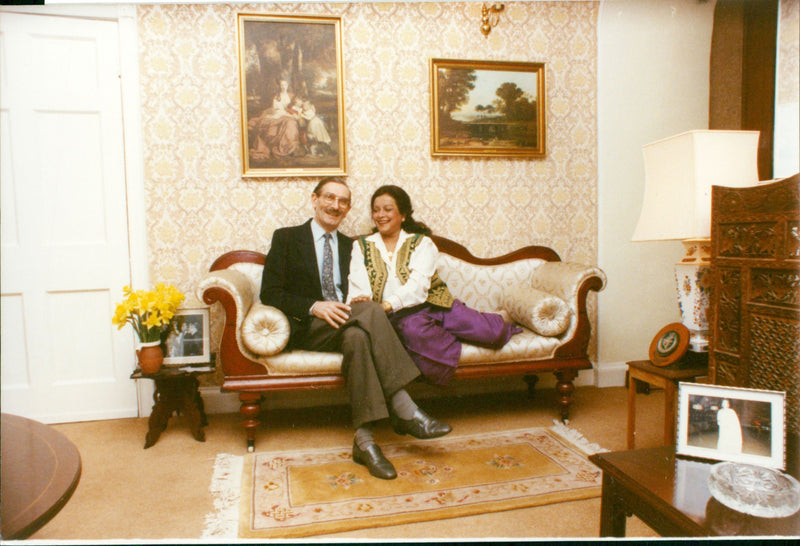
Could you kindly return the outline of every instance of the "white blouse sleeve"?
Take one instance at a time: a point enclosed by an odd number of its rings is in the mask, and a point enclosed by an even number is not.
[[[436,269],[436,263],[438,255],[438,249],[430,237],[424,236],[410,257],[409,266],[410,273],[409,278],[405,284],[396,288],[393,293],[385,299],[391,304],[394,311],[424,303],[427,299],[432,277]]]
[[[348,279],[348,292],[347,303],[351,303],[353,299],[361,296],[365,296],[371,300],[372,298],[372,293],[360,243],[356,240],[352,246],[350,268]]]

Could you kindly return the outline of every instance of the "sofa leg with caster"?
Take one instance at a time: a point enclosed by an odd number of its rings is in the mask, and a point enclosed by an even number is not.
[[[556,389],[560,396],[559,401],[561,409],[561,416],[562,422],[567,423],[569,416],[569,409],[572,394],[575,388],[573,382],[573,381],[578,375],[576,371],[569,370],[567,371],[557,371],[555,374],[557,381]]]
[[[538,375],[525,375],[523,378],[527,385],[528,397],[532,399],[535,395],[535,387],[539,379]]]
[[[239,398],[241,403],[240,412],[243,418],[242,425],[245,428],[247,440],[247,448],[248,452],[253,452],[255,444],[255,436],[257,427],[261,424],[258,419],[261,409],[260,403],[262,398],[261,394],[255,393],[240,393]]]

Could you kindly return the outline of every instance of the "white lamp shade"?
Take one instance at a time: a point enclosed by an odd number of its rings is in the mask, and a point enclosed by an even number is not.
[[[711,186],[745,187],[756,185],[758,181],[757,159],[759,131],[696,130],[683,133],[643,146],[646,185],[641,213],[633,235],[632,241],[701,239],[710,237]]]

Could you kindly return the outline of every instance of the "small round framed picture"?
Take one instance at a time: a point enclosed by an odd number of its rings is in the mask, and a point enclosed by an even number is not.
[[[689,344],[689,339],[690,335],[688,329],[682,324],[677,322],[669,324],[660,330],[651,343],[649,351],[649,358],[652,364],[659,367],[666,367],[680,360],[685,354]]]

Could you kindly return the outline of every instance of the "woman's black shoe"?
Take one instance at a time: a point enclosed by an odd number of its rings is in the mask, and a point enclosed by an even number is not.
[[[395,479],[397,476],[395,468],[389,460],[384,457],[380,448],[377,444],[372,444],[362,451],[354,441],[352,455],[353,461],[359,464],[366,466],[372,476],[382,479],[388,480]]]
[[[412,418],[408,420],[402,419],[393,414],[391,416],[392,429],[399,435],[408,434],[418,439],[430,439],[443,436],[451,432],[452,428],[449,424],[441,422],[425,414],[421,409],[417,408]]]

